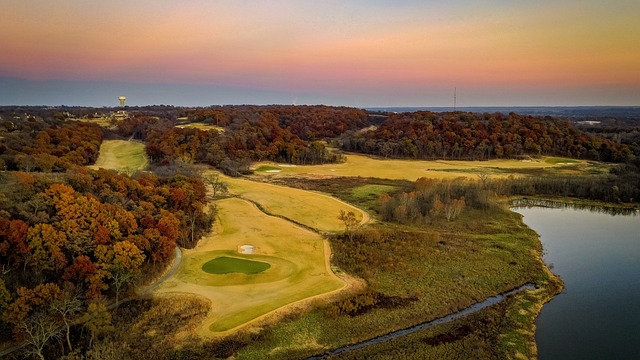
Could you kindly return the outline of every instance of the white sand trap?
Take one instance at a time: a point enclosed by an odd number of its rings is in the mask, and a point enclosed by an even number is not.
[[[267,170],[264,172],[271,173],[278,173],[282,171],[279,169],[274,169],[272,170]]]
[[[242,245],[238,247],[238,252],[242,254],[254,254],[255,250],[255,246],[251,245]]]

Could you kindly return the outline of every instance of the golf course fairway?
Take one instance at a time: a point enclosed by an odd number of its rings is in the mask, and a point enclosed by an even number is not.
[[[330,270],[328,259],[329,253],[328,242],[319,235],[281,218],[267,215],[250,202],[239,198],[230,198],[217,201],[218,213],[214,234],[204,237],[195,248],[183,250],[183,260],[176,274],[158,288],[157,293],[188,293],[201,295],[211,301],[211,310],[197,332],[203,336],[223,335],[269,314],[288,305],[342,289],[346,284]],[[260,273],[250,274],[239,272],[224,274],[211,274],[203,271],[203,266],[214,259],[224,257],[271,265]],[[238,247],[248,243],[255,246],[255,254],[239,254]]]

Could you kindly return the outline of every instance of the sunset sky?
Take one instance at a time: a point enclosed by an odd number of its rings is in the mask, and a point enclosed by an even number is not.
[[[0,105],[117,105],[117,95],[127,96],[129,105],[165,104],[180,105],[247,104],[323,104],[357,106],[452,106],[455,87],[459,106],[566,105],[640,105],[640,0],[547,0],[525,1],[499,0],[406,1],[376,0],[310,0],[251,1],[241,0],[139,0],[135,1],[39,0],[2,0],[0,7]]]

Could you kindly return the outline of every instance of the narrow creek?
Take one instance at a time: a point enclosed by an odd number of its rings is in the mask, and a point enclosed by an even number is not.
[[[503,301],[508,297],[523,291],[536,289],[533,284],[526,284],[522,286],[504,293],[493,296],[455,313],[407,328],[399,330],[377,337],[353,344],[333,349],[320,355],[310,357],[306,360],[318,360],[327,358],[327,357],[386,342],[387,341],[395,339],[426,329],[453,321],[477,312],[484,309],[497,304]]]

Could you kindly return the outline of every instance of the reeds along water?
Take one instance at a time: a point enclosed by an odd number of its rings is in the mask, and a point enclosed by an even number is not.
[[[511,206],[515,208],[523,207],[521,208],[542,207],[564,209],[568,209],[587,210],[591,212],[602,213],[613,215],[617,215],[636,216],[640,215],[640,210],[631,208],[611,207],[589,204],[575,204],[549,200],[533,199],[529,199],[525,198],[512,201]]]

